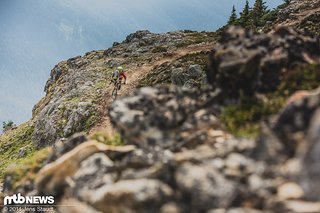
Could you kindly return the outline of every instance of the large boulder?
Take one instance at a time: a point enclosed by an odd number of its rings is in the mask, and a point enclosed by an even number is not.
[[[213,106],[206,109],[206,105],[213,102],[216,97],[216,93],[211,92],[203,93],[198,90],[189,90],[173,86],[162,86],[153,88],[149,87],[140,89],[134,92],[130,97],[114,102],[110,109],[110,117],[112,122],[120,132],[125,142],[134,144],[140,147],[149,148],[160,147],[174,149],[182,145],[191,145],[195,143],[199,144],[202,141],[208,141],[210,137],[210,129],[215,130],[223,128],[215,115],[219,110]]]
[[[237,195],[236,190],[237,191],[236,183],[225,178],[219,171],[215,170],[214,166],[206,165],[196,165],[189,163],[183,163],[177,170],[175,176],[177,184],[178,189],[182,192],[184,196],[188,197],[190,204],[191,208],[195,211],[199,210],[212,209],[210,208],[220,207],[224,208],[229,206],[233,201],[236,195]]]
[[[313,91],[290,103],[281,111],[277,118],[275,123],[272,126],[273,130],[283,143],[286,148],[289,152],[291,157],[294,155],[299,147],[298,147],[301,143],[301,141],[305,140],[307,132],[309,131],[311,121],[314,116],[314,114],[320,106],[320,90],[318,89]]]
[[[282,27],[277,28],[273,34],[259,34],[236,27],[231,27],[225,31],[221,37],[221,44],[217,45],[211,54],[207,70],[208,82],[217,88],[221,89],[225,95],[225,97],[236,98],[242,95],[250,96],[257,92],[263,93],[264,92],[274,91],[277,87],[282,79],[289,73],[292,68],[298,64],[320,62],[320,45],[318,37],[310,37],[299,33],[290,28]]]
[[[320,201],[320,187],[319,189],[320,181],[320,108],[318,107],[312,118],[308,132],[307,139],[309,144],[305,145],[303,155],[303,159],[301,168],[303,168],[301,172],[300,178],[300,182],[306,194],[306,197],[311,200],[315,200]]]
[[[91,199],[89,202],[97,209],[101,211],[110,213],[115,212],[154,212],[158,211],[162,204],[172,200],[173,192],[171,188],[165,184],[157,180],[145,179],[140,179],[138,180],[123,180],[111,185],[106,185],[101,187],[93,193]]]

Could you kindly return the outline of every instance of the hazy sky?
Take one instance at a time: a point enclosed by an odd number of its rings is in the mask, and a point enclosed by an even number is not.
[[[82,55],[86,52],[97,49],[104,49],[111,46],[114,41],[122,41],[126,35],[137,30],[147,29],[153,32],[164,32],[181,29],[202,30],[212,31],[223,25],[227,20],[233,4],[239,10],[246,0],[116,0],[0,0],[0,122],[11,119],[18,124],[31,118],[32,107],[44,96],[43,89],[52,68],[60,61],[78,55]],[[271,0],[267,1],[270,8],[280,4],[283,0]]]

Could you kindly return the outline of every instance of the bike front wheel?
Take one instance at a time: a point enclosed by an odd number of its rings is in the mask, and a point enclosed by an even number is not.
[[[115,86],[112,92],[112,98],[115,100],[117,96],[117,92],[118,92],[117,86]]]

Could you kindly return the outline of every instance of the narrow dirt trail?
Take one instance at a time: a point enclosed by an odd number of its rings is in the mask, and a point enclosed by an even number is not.
[[[133,65],[133,68],[127,70],[126,75],[127,73],[127,84],[122,86],[121,90],[119,92],[118,97],[124,96],[130,94],[142,79],[155,68],[165,63],[174,61],[175,60],[186,55],[203,51],[207,51],[212,49],[215,43],[207,43],[209,44],[197,45],[191,45],[187,47],[178,49],[169,56],[164,56],[164,57],[149,64],[145,64],[141,66]],[[102,132],[106,134],[111,137],[116,133],[112,125],[109,117],[107,114],[109,108],[112,103],[112,99],[110,93],[112,89],[112,85],[109,85],[106,89],[105,95],[104,99],[105,99],[103,110],[104,111],[103,116],[99,123],[92,128],[89,132],[89,135],[91,135],[95,132]]]

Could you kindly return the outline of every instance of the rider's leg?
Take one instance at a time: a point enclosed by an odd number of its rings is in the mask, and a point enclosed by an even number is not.
[[[119,86],[118,90],[122,89],[121,88],[121,86],[123,78],[120,77],[119,80]]]

